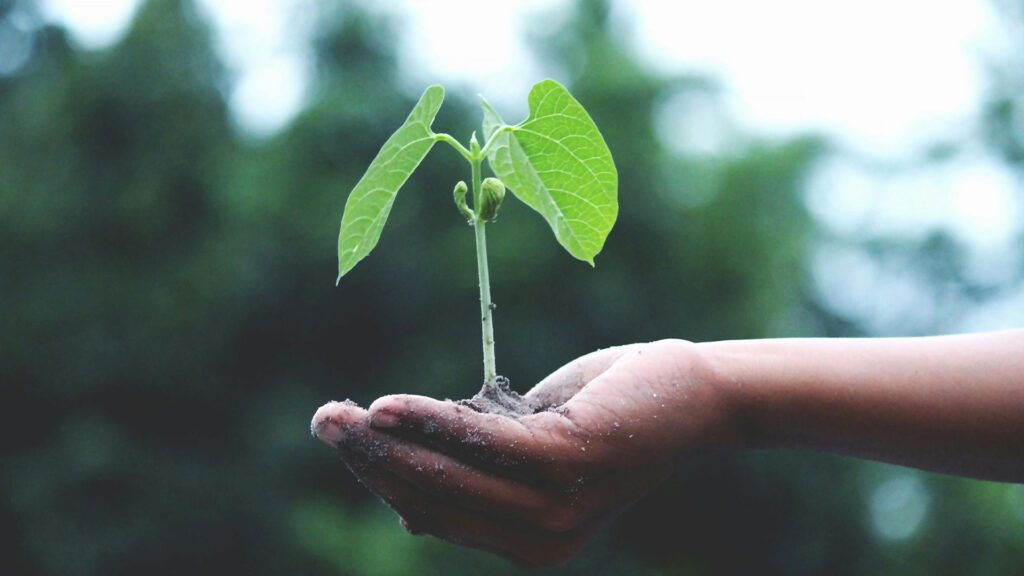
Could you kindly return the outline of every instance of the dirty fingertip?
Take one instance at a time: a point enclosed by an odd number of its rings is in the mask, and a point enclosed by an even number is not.
[[[389,395],[378,398],[368,407],[370,426],[376,428],[390,428],[398,426],[400,422],[399,414],[405,412],[408,408],[409,401],[408,396],[396,395]]]
[[[400,423],[400,419],[398,415],[385,410],[379,410],[375,412],[371,412],[369,423],[372,428],[384,429],[387,428],[396,428]]]
[[[372,415],[383,409],[387,409],[393,412],[401,409],[403,395],[386,395],[376,399],[368,408],[368,412]]]
[[[359,410],[355,403],[348,400],[342,402],[330,402],[320,407],[313,416],[310,429],[312,435],[334,448],[345,437],[341,425],[351,419],[353,409]]]
[[[327,419],[315,424],[312,431],[314,436],[326,444],[332,447],[337,447],[340,443],[344,436],[342,431],[336,423]]]

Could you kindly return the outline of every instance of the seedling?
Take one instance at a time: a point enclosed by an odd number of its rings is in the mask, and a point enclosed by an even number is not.
[[[497,377],[494,346],[493,315],[486,246],[485,225],[495,219],[507,188],[548,222],[558,242],[573,256],[594,266],[594,257],[600,252],[617,216],[617,173],[609,150],[591,117],[562,85],[548,79],[533,86],[528,97],[529,117],[518,125],[507,125],[482,97],[484,146],[480,145],[474,131],[467,147],[448,134],[432,132],[431,125],[442,104],[445,92],[441,86],[428,87],[405,122],[385,143],[349,196],[342,217],[338,244],[339,280],[375,247],[398,191],[437,141],[449,144],[470,163],[472,206],[467,205],[468,186],[461,180],[454,188],[454,201],[460,213],[469,221],[475,232],[479,279],[485,389],[495,388]],[[482,179],[482,165],[485,158],[497,178]]]

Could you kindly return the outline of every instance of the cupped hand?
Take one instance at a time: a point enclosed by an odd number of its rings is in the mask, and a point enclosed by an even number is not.
[[[732,442],[727,405],[713,383],[712,372],[693,344],[676,339],[600,350],[567,364],[532,389],[525,397],[539,411],[517,419],[479,412],[451,402],[410,395],[384,396],[364,410],[349,402],[327,404],[318,410],[311,425],[316,436],[336,448],[354,475],[398,512],[406,529],[415,534],[430,534],[455,543],[493,552],[522,565],[554,565],[566,561],[597,531],[671,473],[680,460],[696,449]]]

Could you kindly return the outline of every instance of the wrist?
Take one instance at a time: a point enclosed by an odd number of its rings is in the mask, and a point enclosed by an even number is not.
[[[749,401],[750,396],[757,393],[752,389],[753,385],[745,368],[744,356],[740,349],[742,342],[724,341],[700,343],[695,345],[701,360],[703,376],[707,386],[713,389],[721,408],[722,418],[717,447],[729,449],[752,449],[762,446],[764,435],[758,424]]]
[[[745,448],[750,445],[748,425],[740,406],[740,396],[737,392],[736,379],[724,354],[715,346],[681,340],[663,340],[647,345],[656,356],[672,364],[672,369],[661,371],[661,386],[673,414],[675,427],[663,430],[668,436],[680,439],[680,444],[673,443],[673,453],[684,459],[695,449],[730,449]]]

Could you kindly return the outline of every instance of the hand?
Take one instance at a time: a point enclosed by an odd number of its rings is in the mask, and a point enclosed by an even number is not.
[[[589,354],[559,369],[525,395],[541,411],[518,419],[476,412],[466,407],[421,396],[399,395],[381,397],[365,411],[350,403],[329,403],[318,410],[312,424],[315,435],[336,448],[355,475],[400,514],[404,526],[414,534],[428,533],[455,543],[490,551],[523,565],[554,565],[566,561],[596,532],[666,477],[683,457],[698,447],[730,442],[726,405],[712,384],[711,373],[693,344],[675,339],[608,349]]]

